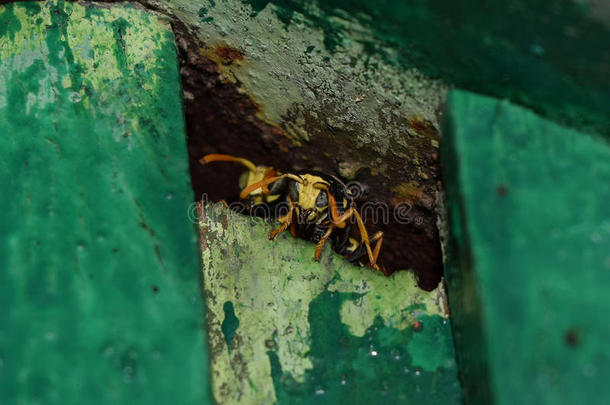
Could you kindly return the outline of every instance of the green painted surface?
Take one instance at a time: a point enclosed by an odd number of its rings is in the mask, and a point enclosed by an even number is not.
[[[610,145],[602,140],[551,123],[528,111],[505,102],[456,91],[449,96],[447,129],[443,149],[451,234],[446,272],[458,359],[466,393],[465,401],[470,404],[504,404],[523,403],[542,404],[607,403],[610,398],[610,333],[608,289],[610,277]]]
[[[219,403],[344,403],[367,404],[382,400],[397,403],[449,404],[461,402],[461,391],[457,375],[450,326],[445,314],[445,298],[441,287],[429,293],[418,289],[412,273],[402,271],[387,278],[367,268],[354,267],[326,248],[319,263],[313,260],[315,244],[283,234],[271,242],[266,236],[273,226],[258,219],[235,214],[220,204],[206,206],[200,223],[203,249],[203,267],[214,396]]]
[[[100,7],[59,2],[0,5],[0,205],[0,402],[4,404],[161,403],[210,403],[210,394],[197,244],[194,226],[187,218],[187,208],[192,196],[189,179],[176,53],[169,23],[155,15],[130,7]]]

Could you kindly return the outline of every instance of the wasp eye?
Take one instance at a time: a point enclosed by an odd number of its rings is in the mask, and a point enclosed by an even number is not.
[[[315,205],[320,208],[327,207],[328,205],[328,196],[326,192],[327,191],[320,191],[316,199]]]
[[[270,184],[268,187],[272,195],[279,194],[285,189],[286,178],[283,179],[280,179]]]
[[[291,181],[289,185],[289,197],[290,197],[292,201],[298,201],[299,199],[299,183],[295,181]]]

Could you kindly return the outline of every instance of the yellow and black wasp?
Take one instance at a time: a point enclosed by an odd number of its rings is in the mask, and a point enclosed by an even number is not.
[[[353,263],[365,264],[368,258],[368,264],[377,270],[381,271],[377,263],[384,235],[380,230],[370,237],[356,206],[352,194],[345,184],[335,176],[313,171],[307,171],[295,173],[280,173],[272,167],[258,166],[246,159],[224,154],[208,154],[199,161],[203,164],[218,161],[238,162],[248,169],[240,177],[239,183],[241,190],[239,198],[253,208],[262,204],[272,205],[282,202],[287,206],[283,213],[275,218],[280,222],[280,226],[269,233],[269,238],[273,239],[279,234],[289,228],[293,236],[300,236],[317,244],[314,259],[319,260],[324,245],[329,239],[334,250]]]

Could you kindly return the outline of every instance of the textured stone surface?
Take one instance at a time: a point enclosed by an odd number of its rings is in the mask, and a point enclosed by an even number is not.
[[[58,2],[0,5],[0,213],[0,403],[9,404],[207,403],[210,399],[197,240],[193,224],[188,221],[187,208],[193,197],[189,179],[176,52],[168,20],[129,6],[102,7]]]
[[[354,21],[342,45],[330,51],[325,44],[325,33],[315,17],[295,12],[289,23],[277,16],[278,9],[273,3],[264,8],[241,1],[230,0],[225,2],[156,1],[150,3],[176,18],[184,64],[182,69],[194,185],[198,197],[205,193],[213,200],[230,200],[234,193],[235,176],[226,169],[200,167],[198,161],[204,153],[221,152],[244,156],[258,163],[272,165],[283,170],[318,170],[360,182],[366,193],[362,200],[392,205],[411,205],[402,224],[390,215],[390,220],[372,225],[388,234],[381,257],[389,270],[411,269],[415,271],[424,287],[431,289],[437,285],[443,271],[436,223],[435,202],[438,185],[438,120],[435,113],[443,99],[446,86],[423,75],[415,69],[403,69],[366,50],[366,46],[358,41],[364,28]]]
[[[218,174],[201,167],[197,162],[204,152],[228,152],[288,170],[315,169],[357,180],[367,187],[366,201],[412,205],[406,226],[393,221],[380,227],[388,236],[382,256],[392,270],[412,268],[425,288],[434,288],[441,275],[441,257],[436,229],[438,170],[439,113],[448,88],[456,86],[524,104],[551,119],[608,134],[610,123],[608,119],[610,62],[607,7],[597,1],[553,0],[549,1],[491,0],[483,6],[477,1],[456,2],[341,0],[228,0],[224,1],[154,0],[141,2],[159,8],[185,26],[182,43],[197,42],[184,47],[184,79],[194,185],[199,196],[205,192],[217,199],[228,199],[228,189],[217,184],[231,184],[232,175],[217,183]]]
[[[449,322],[446,318],[445,297],[440,287],[428,293],[420,290],[411,274],[403,271],[387,278],[370,269],[353,266],[326,248],[319,263],[313,260],[315,245],[284,233],[272,242],[266,236],[273,226],[258,219],[236,214],[219,204],[204,207],[200,223],[213,385],[215,399],[220,403],[344,403],[367,404],[382,400],[392,403],[457,404],[461,399]]]
[[[610,397],[610,388],[607,383],[610,378],[610,333],[608,287],[610,278],[610,146],[604,140],[553,124],[528,111],[505,102],[456,91],[449,96],[447,131],[442,156],[446,181],[451,232],[451,240],[446,271],[458,361],[465,390],[465,402],[471,404],[499,404],[532,403],[541,404],[606,403]]]

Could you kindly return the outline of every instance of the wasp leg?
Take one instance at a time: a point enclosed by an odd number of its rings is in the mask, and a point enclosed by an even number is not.
[[[354,207],[350,207],[343,215],[339,215],[336,202],[333,195],[329,193],[329,203],[331,214],[331,218],[332,224],[338,227],[344,227],[346,222],[351,216],[355,216],[360,233],[361,243],[364,243],[368,254],[370,265],[377,270],[382,271],[376,263],[380,250],[383,233],[379,232],[375,234],[377,240],[377,244],[375,247],[375,253],[371,248],[369,236],[365,226],[359,213]]]
[[[356,211],[352,206],[341,215],[339,214],[337,204],[335,199],[333,195],[328,191],[329,200],[330,214],[332,224],[336,227],[343,228],[345,227],[345,223],[348,219],[352,217]]]
[[[289,208],[288,213],[284,216],[278,219],[281,223],[280,227],[274,230],[269,233],[269,239],[272,240],[279,234],[287,229],[292,223],[294,207],[290,198],[288,198]]]
[[[292,236],[295,237],[297,236],[296,222],[293,221],[291,224],[290,231]]]
[[[274,230],[269,233],[269,239],[272,240],[279,234],[286,230],[290,224],[292,222],[288,219],[286,219],[279,228],[278,228]],[[282,221],[282,219],[279,220]]]
[[[370,239],[370,243],[376,242],[375,249],[374,247],[373,253],[373,257],[376,264],[376,260],[377,261],[381,247],[383,240],[383,232],[381,231],[377,231]]]
[[[277,175],[276,169],[270,168],[265,173],[263,177],[263,180],[265,180],[272,177],[276,177]],[[269,194],[271,193],[268,187],[269,185],[270,184],[265,184],[262,188],[263,194]]]
[[[198,161],[202,164],[204,164],[216,161],[223,161],[236,162],[240,163],[246,167],[252,172],[256,171],[256,166],[250,161],[244,158],[241,158],[230,155],[222,154],[207,154]]]
[[[317,261],[319,261],[322,251],[323,248],[326,242],[330,236],[334,227],[332,224],[331,224],[326,232],[321,238],[317,244],[315,251],[314,258]]]
[[[376,263],[379,253],[381,246],[383,235],[381,231],[377,232],[373,237],[374,238],[369,239],[368,233],[360,215],[357,211],[353,211],[356,217],[358,227],[360,232],[361,242],[365,244],[367,251],[371,267],[375,268],[376,270],[381,271],[379,267]],[[377,240],[374,252],[372,251],[371,246],[371,241],[375,241],[373,240]]]

